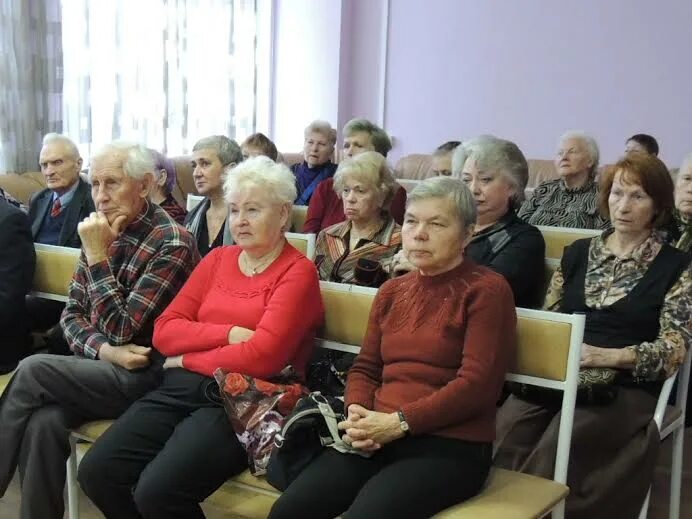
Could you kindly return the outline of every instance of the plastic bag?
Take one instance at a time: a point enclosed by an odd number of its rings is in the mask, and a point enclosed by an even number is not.
[[[293,369],[289,366],[283,370],[279,376],[267,381],[238,373],[227,373],[218,368],[213,374],[218,385],[225,410],[238,439],[247,452],[250,472],[256,476],[264,474],[274,445],[274,436],[281,431],[286,416],[290,414],[298,401],[307,391],[301,383]]]

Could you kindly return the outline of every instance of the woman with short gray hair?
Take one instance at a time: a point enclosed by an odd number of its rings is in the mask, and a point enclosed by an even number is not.
[[[331,161],[336,141],[336,132],[328,122],[317,120],[310,123],[305,129],[304,134],[303,162],[291,166],[291,170],[294,174],[298,193],[294,204],[307,206],[320,183],[332,177],[338,167]]]
[[[423,180],[410,194],[402,231],[403,247],[415,271],[385,283],[375,297],[362,347],[349,372],[344,395],[348,418],[339,424],[344,440],[364,455],[345,454],[326,448],[288,487],[274,504],[268,519],[292,519],[306,516],[305,502],[310,504],[310,518],[367,517],[428,518],[475,495],[482,490],[490,468],[495,427],[496,404],[516,346],[516,315],[510,287],[501,276],[464,258],[462,251],[475,222],[476,210],[472,194],[458,178],[439,177]]]
[[[516,215],[515,211],[524,199],[524,191],[528,178],[528,168],[526,158],[514,142],[490,136],[482,136],[466,141],[456,148],[453,157],[453,175],[462,179],[469,188],[477,208],[478,220],[465,252],[468,257],[477,263],[488,267],[504,276],[512,288],[517,306],[537,309],[542,303],[544,283],[544,270],[545,242],[539,230],[524,221]]]
[[[346,220],[325,229],[319,233],[316,245],[316,263],[322,280],[371,286],[379,286],[389,275],[391,258],[397,253],[401,244],[400,227],[387,211],[396,183],[384,157],[377,152],[369,151],[341,162],[333,180],[334,192],[341,197]]]
[[[531,198],[522,205],[518,215],[532,225],[537,225],[592,229],[601,229],[609,227],[609,222],[600,215],[598,200],[598,186],[595,180],[599,162],[599,148],[594,138],[580,131],[569,131],[561,136],[555,162],[560,178],[544,182],[535,189]]]
[[[223,184],[225,176],[234,166],[242,161],[242,151],[236,142],[224,136],[216,135],[201,139],[194,145],[192,162],[193,172],[193,178],[197,192],[206,198],[194,207],[187,215],[184,222],[185,226],[196,238],[200,254],[204,256],[215,247],[233,243],[227,222],[228,207],[224,199]]]

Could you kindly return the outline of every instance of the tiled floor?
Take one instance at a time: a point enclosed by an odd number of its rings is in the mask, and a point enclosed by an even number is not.
[[[663,447],[656,473],[652,494],[652,501],[649,515],[649,519],[668,519],[668,500],[670,457],[670,442],[666,442]],[[692,427],[686,431],[685,443],[687,447],[684,457],[682,503],[681,519],[692,519]],[[18,484],[15,480],[4,497],[0,501],[0,519],[18,519],[19,491]],[[86,498],[82,497],[80,502],[82,506],[80,519],[102,519],[102,515],[92,506]],[[205,512],[208,519],[243,519],[242,517],[230,515],[222,510],[209,506],[205,506]]]

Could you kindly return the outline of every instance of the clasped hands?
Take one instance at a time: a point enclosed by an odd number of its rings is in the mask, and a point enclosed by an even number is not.
[[[112,243],[116,240],[124,228],[127,218],[125,215],[118,215],[111,226],[104,212],[93,212],[81,222],[78,224],[77,231],[80,238],[87,262],[87,264],[91,266],[107,259],[108,255],[108,249]]]
[[[376,451],[386,444],[404,436],[397,413],[384,413],[369,410],[358,404],[351,404],[348,408],[348,416],[346,420],[339,423],[338,428],[345,432],[342,439],[354,448],[366,451]]]

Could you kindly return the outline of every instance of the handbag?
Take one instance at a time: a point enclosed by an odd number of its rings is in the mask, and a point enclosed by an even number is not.
[[[219,390],[220,398],[236,436],[247,452],[250,472],[255,476],[264,474],[273,448],[275,434],[280,431],[286,416],[290,414],[298,401],[307,391],[300,383],[297,375],[289,365],[279,376],[267,381],[234,372],[227,373],[219,368],[213,373]]]
[[[343,441],[338,430],[338,422],[345,420],[344,405],[340,399],[323,395],[319,392],[312,392],[297,403],[291,415],[287,417],[281,430],[274,437],[274,445],[266,471],[266,481],[279,490],[284,491],[303,469],[321,453],[325,447],[333,448],[343,453],[357,454],[363,457],[370,457],[372,453],[355,449]]]
[[[328,350],[320,348],[316,351],[314,356],[308,367],[306,379],[309,390],[319,392],[324,395],[340,397],[344,394],[348,373],[356,357],[356,354],[332,350]]]

